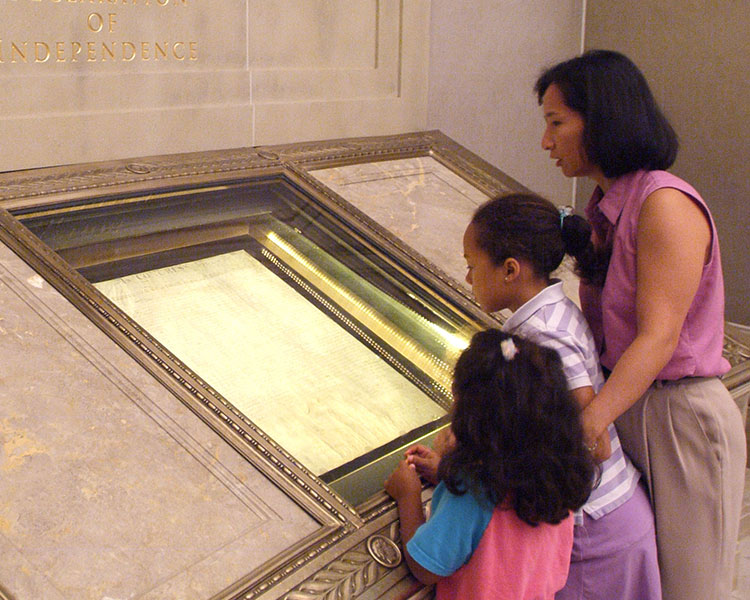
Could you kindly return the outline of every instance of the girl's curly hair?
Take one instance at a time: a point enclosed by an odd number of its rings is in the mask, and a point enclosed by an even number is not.
[[[585,503],[594,484],[595,464],[585,447],[578,406],[568,391],[559,356],[555,351],[491,328],[476,334],[456,364],[453,388],[455,403],[453,409],[452,428],[456,441],[455,446],[441,459],[438,476],[452,493],[461,494],[470,491],[485,496],[494,504],[511,507],[522,520],[532,525],[540,523],[558,523]],[[500,343],[511,338],[519,351],[510,361],[504,357]]]

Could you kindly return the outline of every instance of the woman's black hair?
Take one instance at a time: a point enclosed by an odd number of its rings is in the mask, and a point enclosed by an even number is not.
[[[594,484],[595,468],[593,459],[585,448],[579,408],[568,391],[560,357],[555,351],[493,329],[476,334],[457,362],[454,375],[454,401],[452,423],[455,445],[440,461],[438,475],[452,493],[461,495],[468,490],[486,496],[493,504],[511,507],[522,520],[532,525],[543,523],[556,524],[585,503]],[[514,358],[505,359],[501,343],[511,338],[519,352]]]
[[[588,159],[602,170],[605,177],[612,178],[641,169],[654,170],[667,169],[674,163],[678,149],[678,140],[674,130],[659,108],[642,73],[633,62],[621,53],[605,50],[593,50],[547,69],[537,80],[534,88],[540,104],[549,86],[553,84],[559,88],[568,107],[582,115],[584,120],[583,144]]]
[[[565,252],[576,259],[576,271],[585,281],[597,284],[603,282],[608,264],[608,254],[596,251],[591,242],[591,230],[586,220],[577,215],[566,215],[546,199],[531,193],[513,193],[494,198],[479,207],[472,217],[478,247],[489,255],[494,265],[500,265],[507,258],[523,259],[529,263],[537,276],[546,278],[560,265]]]

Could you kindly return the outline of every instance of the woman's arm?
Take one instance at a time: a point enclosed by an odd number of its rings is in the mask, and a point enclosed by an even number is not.
[[[673,188],[662,188],[649,195],[642,207],[639,217],[637,234],[636,279],[636,305],[637,333],[635,338],[619,359],[605,385],[585,410],[583,417],[587,440],[593,443],[614,420],[632,406],[651,384],[673,355],[685,319],[698,287],[710,247],[711,231],[706,216],[698,205],[683,193]]]
[[[592,456],[597,463],[602,462],[611,456],[611,448],[609,436],[609,432],[605,428],[601,435],[593,442],[587,442],[587,449],[591,452]],[[593,401],[595,394],[592,386],[585,386],[571,390],[571,394],[582,411]]]

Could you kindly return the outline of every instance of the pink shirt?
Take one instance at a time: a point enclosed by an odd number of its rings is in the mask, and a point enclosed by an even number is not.
[[[521,520],[513,509],[494,506],[485,498],[468,491],[463,494],[452,494],[441,481],[433,492],[430,518],[418,528],[406,545],[406,550],[413,560],[432,573],[443,577],[436,585],[436,600],[553,600],[554,594],[566,584],[573,543],[573,519],[570,515],[556,525],[544,523],[532,526]]]
[[[605,283],[601,290],[590,285],[582,284],[580,290],[583,311],[594,333],[603,366],[611,370],[636,336],[636,239],[638,220],[641,208],[648,195],[660,188],[670,187],[682,191],[701,207],[710,223],[712,237],[709,261],[704,266],[699,286],[683,325],[675,353],[655,379],[673,380],[688,376],[718,376],[727,372],[731,365],[722,357],[724,334],[724,292],[718,238],[713,220],[705,203],[695,189],[685,182],[665,171],[638,171],[620,176],[603,196],[600,188],[596,189],[586,209],[586,214],[593,227],[595,243],[612,243],[612,254]]]
[[[450,576],[440,580],[436,587],[436,600],[553,600],[555,593],[563,587],[567,579],[573,540],[573,519],[571,515],[558,525],[542,523],[534,527],[520,520],[514,511],[495,508],[493,515],[476,549],[467,563]]]

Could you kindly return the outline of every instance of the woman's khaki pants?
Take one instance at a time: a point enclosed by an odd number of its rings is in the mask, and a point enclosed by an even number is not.
[[[730,597],[743,493],[746,459],[745,434],[739,410],[727,389],[717,378],[687,378],[672,382],[656,382],[616,423],[623,447],[643,474],[654,507],[658,552],[664,600],[726,600]]]

